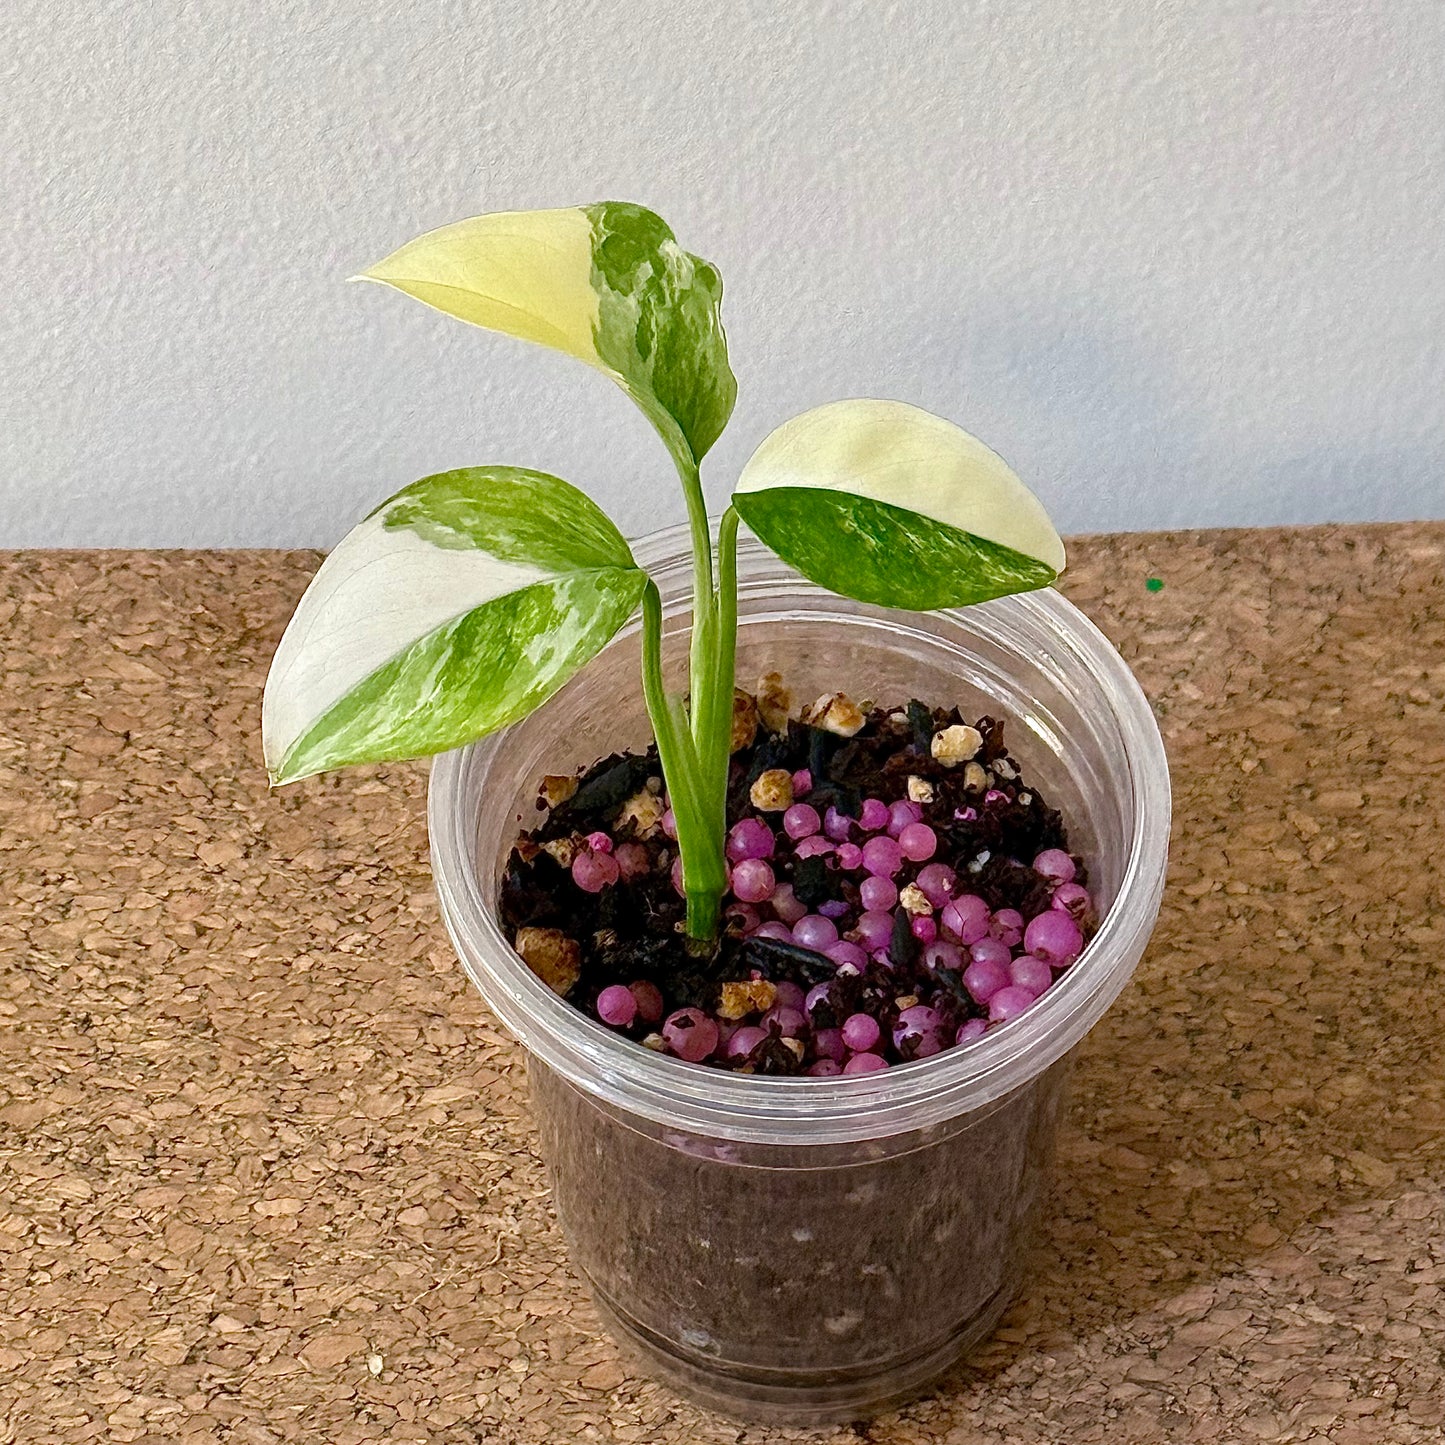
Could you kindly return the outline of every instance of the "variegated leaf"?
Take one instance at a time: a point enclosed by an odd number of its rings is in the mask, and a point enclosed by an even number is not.
[[[680,248],[667,224],[653,212],[629,203],[606,202],[574,208],[484,215],[445,226],[413,240],[363,274],[363,278],[387,284],[465,321],[561,350],[605,372],[631,395],[675,454],[694,467],[719,436],[731,413],[736,393],[720,317],[721,280],[714,266]]]
[[[807,577],[834,592],[878,605],[923,610],[963,605],[1050,584],[1066,565],[1063,547],[1041,504],[997,454],[956,425],[911,405],[886,400],[850,400],[828,404],[791,419],[767,436],[744,468],[732,502],[744,521],[769,548]]]
[[[425,478],[397,493],[354,529],[325,560],[296,609],[273,659],[263,705],[263,748],[272,783],[288,782],[342,765],[429,755],[465,744],[532,711],[604,646],[635,610],[646,582],[620,532],[587,496],[559,478],[519,468],[481,466]]]

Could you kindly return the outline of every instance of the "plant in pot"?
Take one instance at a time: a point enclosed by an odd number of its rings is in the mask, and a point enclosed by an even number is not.
[[[793,417],[762,442],[716,524],[706,514],[698,467],[729,418],[736,393],[721,322],[719,274],[643,207],[611,204],[474,218],[419,237],[365,274],[458,318],[571,353],[613,378],[648,416],[678,471],[689,523],[630,545],[592,500],[561,479],[513,465],[465,468],[416,481],[380,505],[325,559],[279,644],[266,689],[262,734],[275,784],[350,764],[433,755],[430,840],[441,909],[465,969],[525,1047],[544,1153],[574,1260],[614,1331],[684,1394],[737,1415],[815,1423],[853,1417],[918,1391],[992,1328],[1022,1283],[1025,1251],[1042,1203],[1068,1060],[1138,963],[1159,906],[1169,819],[1168,777],[1157,727],[1130,672],[1104,638],[1052,589],[1064,551],[1040,504],[996,454],[951,423],[896,401],[842,401]]]

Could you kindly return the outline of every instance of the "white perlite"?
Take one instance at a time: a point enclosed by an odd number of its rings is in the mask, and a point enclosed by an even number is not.
[[[759,716],[764,726],[773,733],[780,734],[786,732],[792,703],[791,694],[784,684],[781,674],[774,670],[762,675],[757,685],[755,700]]]
[[[644,788],[624,803],[614,826],[618,831],[628,824],[633,826],[635,837],[642,838],[652,836],[660,826],[666,810],[661,797]]]
[[[846,738],[851,738],[863,727],[865,715],[861,708],[843,693],[823,695],[810,708],[805,709],[803,720],[815,726]]]
[[[916,775],[909,775],[907,782],[907,795],[910,800],[921,804],[934,802],[935,797],[935,791],[932,783],[925,779]]]
[[[764,812],[783,811],[792,805],[794,798],[792,776],[786,769],[769,769],[761,773],[751,786],[750,797],[753,806]]]
[[[982,735],[976,728],[963,724],[956,724],[943,729],[934,734],[931,741],[931,753],[936,760],[950,767],[974,759],[982,746]]]
[[[899,903],[910,916],[927,916],[933,914],[933,905],[916,883],[910,883],[899,892]]]

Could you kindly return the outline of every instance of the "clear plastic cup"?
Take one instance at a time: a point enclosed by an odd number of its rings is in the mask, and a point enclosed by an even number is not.
[[[1118,653],[1081,613],[1051,589],[948,613],[896,613],[841,599],[803,581],[751,540],[739,551],[739,683],[779,670],[800,702],[840,688],[859,700],[926,702],[1004,718],[1010,752],[1067,822],[1072,850],[1084,856],[1103,922],[1078,962],[1024,1015],[973,1043],[873,1075],[787,1079],[726,1073],[654,1053],[605,1029],[547,990],[508,946],[494,908],[502,868],[519,831],[536,823],[537,780],[649,742],[633,626],[541,710],[505,732],[436,760],[429,809],[433,866],[441,909],[462,963],[493,1010],[525,1046],[542,1143],[571,1256],[615,1333],[681,1394],[738,1418],[816,1424],[856,1418],[916,1394],[991,1330],[1021,1285],[1031,1236],[1044,1198],[1070,1054],[1128,981],[1155,924],[1164,878],[1171,800],[1162,740],[1146,699]],[[663,655],[673,670],[685,660],[690,557],[684,528],[649,537],[634,550],[662,589],[667,624]]]

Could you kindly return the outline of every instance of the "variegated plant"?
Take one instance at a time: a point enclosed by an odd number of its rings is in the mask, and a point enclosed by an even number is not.
[[[364,274],[458,318],[569,353],[606,373],[630,395],[662,437],[681,480],[694,543],[694,601],[688,696],[668,693],[661,674],[661,598],[619,531],[591,499],[560,478],[514,466],[480,466],[430,476],[393,495],[344,538],[317,573],[282,638],[268,678],[263,711],[264,751],[271,780],[278,785],[343,765],[436,754],[516,721],[544,702],[642,607],[644,693],[677,826],[691,938],[704,945],[715,937],[727,872],[723,849],[736,630],[736,540],[740,520],[785,561],[822,587],[866,602],[915,610],[957,606],[1050,584],[1065,565],[1062,545],[1040,504],[996,453],[951,423],[899,401],[853,400],[824,405],[786,422],[765,439],[744,468],[713,545],[699,478],[700,463],[729,420],[737,392],[720,317],[721,283],[715,267],[680,248],[667,224],[642,206],[613,202],[566,209],[481,216],[422,235]]]

